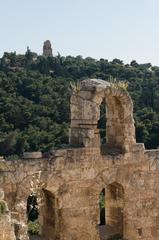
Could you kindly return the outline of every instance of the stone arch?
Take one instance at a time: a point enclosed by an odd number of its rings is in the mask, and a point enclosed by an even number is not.
[[[17,189],[15,201],[15,209],[12,209],[17,213],[16,218],[18,223],[22,223],[22,228],[17,236],[19,236],[22,231],[22,235],[29,239],[29,236],[27,232],[28,228],[27,205],[27,200],[33,191],[37,194],[38,206],[38,214],[39,230],[39,234],[41,238],[47,240],[54,239],[58,239],[59,230],[58,205],[58,194],[60,187],[63,183],[63,179],[53,176],[50,173],[48,176],[47,182],[43,182],[43,175],[39,175],[36,171],[35,173],[27,176],[22,181],[17,184]]]
[[[39,225],[39,234],[42,239],[48,240],[52,239],[53,240],[58,238],[59,230],[59,218],[58,199],[56,195],[50,191],[46,189],[38,189],[37,199],[38,205],[38,220],[37,218]],[[24,191],[18,194],[15,206],[16,206],[17,217],[17,221],[21,223],[22,223],[23,227],[20,231],[17,236],[23,232],[22,235],[26,237],[26,239],[29,239],[28,228],[27,202],[28,198],[30,195],[31,197],[31,192],[29,188]]]
[[[16,184],[16,194],[14,208],[11,210],[15,213],[14,214],[13,216],[16,221],[15,227],[16,237],[17,239],[21,239],[22,235],[24,238],[25,239],[29,239],[28,228],[28,214],[27,209],[28,199],[35,190],[36,193],[36,182],[38,173],[34,173],[36,174],[27,175],[23,180]],[[40,189],[37,190],[40,191]],[[39,197],[40,196],[36,197],[39,198]]]
[[[93,79],[89,79],[81,82],[81,87],[80,91],[73,94],[71,98],[71,119],[70,140],[70,144],[75,146],[88,147],[99,147],[100,143],[99,132],[97,128],[97,123],[99,119],[100,115],[100,105],[104,98],[106,99],[107,107],[107,122],[106,126],[107,138],[106,143],[109,148],[119,148],[123,151],[129,151],[131,145],[135,143],[135,132],[133,114],[133,106],[132,101],[127,91],[121,88],[118,88],[105,81],[101,80]]]

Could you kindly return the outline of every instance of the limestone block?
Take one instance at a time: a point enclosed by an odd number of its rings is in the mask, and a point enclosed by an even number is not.
[[[35,159],[42,158],[42,152],[24,152],[23,155],[23,159]]]
[[[3,200],[4,198],[4,192],[2,188],[0,188],[0,200]]]

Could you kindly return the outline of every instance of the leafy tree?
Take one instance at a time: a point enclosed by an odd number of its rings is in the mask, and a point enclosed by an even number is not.
[[[116,58],[110,62],[106,59],[97,60],[90,57],[84,58],[80,56],[75,57],[71,56],[64,57],[59,54],[55,57],[47,57],[39,56],[28,48],[25,54],[17,55],[16,52],[10,53],[5,52],[3,56],[0,60],[0,155],[8,156],[11,155],[20,155],[25,151],[41,150],[42,151],[49,151],[53,148],[63,147],[68,144],[68,130],[70,122],[70,117],[69,100],[70,96],[69,87],[70,82],[77,82],[83,79],[90,78],[100,78],[109,81],[111,76],[121,81],[128,81],[128,90],[133,100],[134,106],[134,111],[137,142],[144,142],[147,148],[155,148],[159,146],[159,67],[150,65],[150,63],[140,64],[134,60],[129,64],[124,64],[121,60]],[[103,139],[105,135],[105,119],[102,117],[98,124]]]

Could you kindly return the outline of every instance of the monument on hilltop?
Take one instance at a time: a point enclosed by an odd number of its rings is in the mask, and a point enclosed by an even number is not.
[[[43,56],[48,57],[52,57],[53,55],[51,43],[49,40],[46,40],[43,45]]]

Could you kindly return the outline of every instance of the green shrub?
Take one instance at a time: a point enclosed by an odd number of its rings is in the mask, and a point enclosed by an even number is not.
[[[28,233],[31,235],[38,235],[39,234],[39,230],[40,226],[38,220],[34,220],[36,221],[29,221],[28,224]]]
[[[5,213],[6,209],[6,207],[5,202],[0,202],[0,216]]]
[[[16,160],[19,160],[19,156],[15,154],[11,155],[10,155],[5,158],[8,160],[14,160],[12,161]]]

